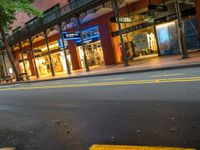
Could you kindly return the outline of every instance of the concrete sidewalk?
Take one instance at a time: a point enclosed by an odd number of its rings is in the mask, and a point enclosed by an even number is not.
[[[189,58],[187,59],[182,59],[182,55],[165,56],[148,58],[133,61],[129,63],[129,66],[124,66],[123,64],[106,66],[92,67],[90,68],[90,72],[86,72],[85,69],[82,69],[74,71],[69,75],[66,73],[57,73],[56,76],[52,77],[51,75],[41,76],[39,77],[41,78],[31,77],[29,81],[25,81],[9,83],[7,84],[21,83],[36,82],[43,81],[56,80],[65,79],[78,78],[87,77],[98,76],[111,75],[118,74],[143,72],[161,70],[176,69],[181,68],[196,67],[200,67],[200,51],[195,51],[197,52],[193,52],[189,53]]]

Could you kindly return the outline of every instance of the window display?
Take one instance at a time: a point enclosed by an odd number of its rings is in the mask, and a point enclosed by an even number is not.
[[[31,75],[31,71],[29,62],[27,61],[25,61],[25,65],[27,74],[30,75]],[[25,71],[24,67],[23,62],[20,62],[19,65],[20,73],[25,73]]]
[[[43,57],[41,57],[36,59],[36,66],[37,64],[38,71],[40,75],[44,75],[50,73],[51,71],[50,72],[50,67],[49,60],[47,56]]]
[[[159,46],[160,50],[160,54],[163,55],[168,55],[180,53],[179,52],[178,39],[176,27],[176,23],[174,22],[169,22],[171,23],[167,23],[159,25],[156,26],[157,33]]]
[[[83,38],[85,46],[86,55],[87,57],[87,61],[89,66],[104,65],[104,57],[99,33],[98,28],[97,26],[90,28],[81,32],[83,32]],[[84,58],[84,54],[83,51],[82,46],[78,46],[78,48],[81,64],[82,68],[85,68]],[[80,41],[76,41],[78,42],[76,43],[80,45]]]
[[[123,36],[124,40],[124,44],[126,52],[126,55],[129,60],[132,60],[138,58],[143,58],[155,56],[158,56],[158,52],[156,38],[153,27],[150,27],[146,28],[131,32],[124,35]],[[121,54],[122,53],[122,49],[120,46],[121,50]]]
[[[123,35],[123,40],[126,52],[126,56],[130,61],[134,59],[138,59],[142,58],[158,56],[158,50],[156,38],[155,29],[152,22],[147,22],[145,18],[148,16],[144,13],[139,15],[129,16],[134,21],[127,23],[120,23]],[[119,61],[123,61],[122,48],[120,41],[119,30],[117,23],[112,23],[113,30],[112,34],[114,43],[120,43],[115,45],[116,59]]]

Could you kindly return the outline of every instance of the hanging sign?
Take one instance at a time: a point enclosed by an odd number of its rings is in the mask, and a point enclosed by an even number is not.
[[[126,28],[125,28],[121,30],[122,34],[124,34],[138,30],[148,27],[153,25],[153,23],[146,22],[141,24],[140,24]],[[119,35],[119,31],[114,31],[116,32],[112,32],[112,36],[114,37]]]
[[[156,5],[148,5],[148,10],[153,11],[161,12],[168,11],[167,7],[166,6]]]
[[[130,17],[112,17],[111,20],[111,22],[115,22],[126,23],[132,23],[132,18]]]
[[[62,35],[64,40],[75,40],[80,39],[80,33],[75,33],[63,32]]]

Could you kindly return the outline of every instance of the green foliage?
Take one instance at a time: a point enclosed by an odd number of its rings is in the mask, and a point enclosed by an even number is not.
[[[24,12],[30,15],[41,17],[42,15],[42,14],[39,10],[35,8],[31,5],[34,0],[0,0],[0,25],[4,27],[8,27],[13,20],[15,20],[15,14],[18,12]]]

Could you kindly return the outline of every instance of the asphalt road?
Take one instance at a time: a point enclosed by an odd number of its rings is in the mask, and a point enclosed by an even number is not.
[[[186,69],[182,69],[129,74],[86,78],[33,83],[2,86],[0,88],[0,147],[14,147],[18,150],[88,150],[92,144],[109,144],[132,145],[159,146],[190,147],[200,149],[200,68],[190,68]]]

